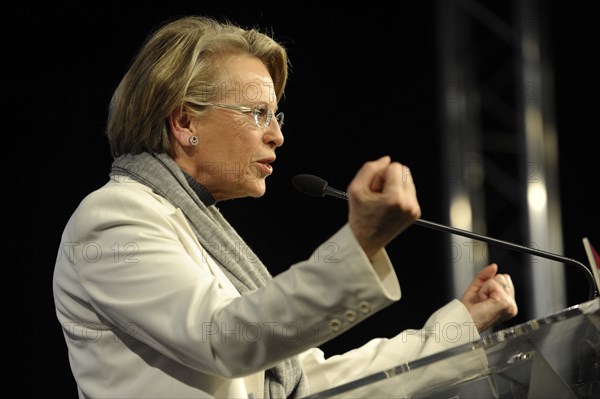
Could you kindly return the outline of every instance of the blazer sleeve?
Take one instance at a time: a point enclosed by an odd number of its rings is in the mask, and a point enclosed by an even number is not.
[[[311,393],[316,393],[354,381],[380,372],[394,369],[407,371],[405,374],[393,375],[388,380],[365,385],[345,394],[351,397],[410,397],[420,390],[428,389],[442,383],[462,378],[470,373],[479,371],[486,367],[487,361],[484,351],[468,344],[481,338],[465,306],[459,300],[453,300],[432,314],[421,329],[408,329],[391,338],[376,338],[353,350],[326,358],[324,353],[319,349],[307,350],[302,356],[303,362],[308,378]],[[433,361],[429,364],[410,371],[410,362],[459,346],[463,346],[459,356],[446,361]]]
[[[292,266],[272,279],[268,285],[261,289],[236,299],[216,313],[216,318],[226,325],[262,325],[262,330],[257,328],[257,340],[236,345],[221,344],[222,339],[213,340],[213,349],[217,359],[229,359],[229,371],[235,359],[245,359],[246,365],[253,369],[268,368],[277,362],[321,344],[341,334],[400,298],[400,288],[394,271],[385,252],[381,251],[371,261],[365,256],[347,223],[317,249],[309,258]]]

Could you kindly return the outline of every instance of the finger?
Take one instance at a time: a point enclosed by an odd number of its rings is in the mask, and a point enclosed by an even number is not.
[[[351,184],[352,185],[356,184],[361,187],[367,187],[371,188],[373,183],[376,177],[381,180],[382,176],[376,176],[390,163],[391,159],[390,157],[386,155],[374,161],[366,162],[360,169],[355,176]]]
[[[491,263],[479,271],[474,279],[484,282],[490,279],[494,278],[495,277],[498,269],[498,267],[496,263]]]
[[[384,178],[387,183],[385,188],[390,189],[387,191],[399,190],[402,192],[408,192],[412,194],[416,191],[413,180],[411,175],[410,170],[407,166],[402,164],[398,162],[391,162],[389,166],[385,169],[385,173]]]
[[[503,274],[504,279],[505,281],[502,285],[503,289],[508,292],[510,293],[514,293],[514,287],[512,283],[512,280],[509,274]]]
[[[385,186],[387,171],[388,173],[388,168],[384,168],[377,171],[377,172],[371,182],[370,186],[370,190],[374,192],[382,192]]]
[[[497,274],[495,277],[496,282],[504,288],[511,286],[512,286],[512,282],[509,275],[507,274]]]
[[[486,266],[479,271],[473,279],[471,283],[463,295],[463,298],[466,298],[470,296],[478,297],[481,299],[489,294],[490,289],[488,281],[494,281],[494,277],[497,271],[497,265],[493,263]],[[489,288],[485,289],[486,285]]]
[[[494,289],[499,293],[507,295],[509,297],[514,299],[515,295],[514,289],[510,275],[506,274],[497,274],[492,281],[497,288]]]

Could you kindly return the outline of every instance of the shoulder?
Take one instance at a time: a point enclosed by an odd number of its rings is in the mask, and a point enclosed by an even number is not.
[[[113,178],[103,186],[87,195],[80,203],[71,217],[71,223],[75,229],[81,228],[88,229],[92,226],[99,228],[122,223],[136,219],[156,222],[160,219],[165,219],[177,211],[171,203],[148,187],[134,180],[127,178],[119,177]]]
[[[103,186],[87,195],[80,203],[79,208],[88,209],[111,209],[109,208],[121,209],[125,208],[133,212],[141,208],[144,209],[156,207],[157,208],[166,208],[174,210],[170,202],[147,186],[127,177],[118,176],[112,178]]]

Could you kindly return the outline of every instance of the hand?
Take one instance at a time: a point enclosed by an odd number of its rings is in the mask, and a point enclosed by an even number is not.
[[[461,298],[461,302],[465,305],[469,312],[479,331],[481,332],[495,324],[502,321],[507,320],[517,315],[518,311],[517,305],[515,299],[515,291],[509,274],[497,274],[498,267],[494,262],[483,268],[476,276]]]
[[[389,156],[385,156],[377,160],[366,162],[356,175],[348,187],[347,191],[349,202],[349,224],[354,234],[367,256],[371,257],[417,220],[422,215],[416,195],[416,190],[409,169],[405,166],[399,163],[391,161]]]

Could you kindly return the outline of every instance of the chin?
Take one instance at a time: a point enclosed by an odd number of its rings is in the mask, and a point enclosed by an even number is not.
[[[265,179],[260,179],[260,180],[253,183],[253,187],[250,191],[249,196],[256,198],[263,197],[266,192],[266,183]]]
[[[259,190],[258,189],[253,191],[251,197],[258,198],[259,198],[265,195],[266,191],[266,187],[263,186],[263,188]]]

